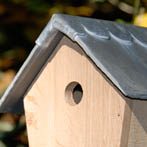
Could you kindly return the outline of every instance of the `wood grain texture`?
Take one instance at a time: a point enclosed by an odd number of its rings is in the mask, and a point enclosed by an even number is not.
[[[30,147],[99,147],[125,147],[128,142],[129,123],[131,111],[130,112],[129,106],[124,98],[114,89],[112,85],[108,83],[100,73],[93,63],[87,58],[78,45],[72,42],[65,36],[57,47],[57,52],[48,63],[26,96],[24,100],[27,125],[29,141]],[[81,84],[83,91],[83,96],[81,101],[79,104],[72,106],[67,103],[65,99],[65,90],[68,84],[73,81],[77,81]],[[122,131],[124,127],[127,127],[126,131]],[[126,112],[128,119],[124,119],[126,116]],[[123,140],[123,144],[121,144],[121,140]]]
[[[123,125],[122,129],[121,140],[120,147],[128,147],[128,143],[130,128],[131,119],[132,109],[132,100],[130,99],[125,99],[126,101],[125,110],[123,120]]]

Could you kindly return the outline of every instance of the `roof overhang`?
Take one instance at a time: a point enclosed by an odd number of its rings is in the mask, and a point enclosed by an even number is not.
[[[70,39],[80,45],[83,50],[96,65],[110,80],[121,92],[125,96],[130,98],[147,100],[147,77],[146,79],[147,71],[147,28],[138,27],[131,25],[122,24],[109,21],[100,20],[88,18],[59,14],[55,14],[45,28],[39,37],[36,41],[36,44],[31,53],[21,68],[8,88],[2,97],[0,101],[0,112],[3,113],[20,113],[20,114],[24,112],[23,104],[23,100],[24,96],[35,79],[44,66],[54,50],[64,35],[68,36]]]

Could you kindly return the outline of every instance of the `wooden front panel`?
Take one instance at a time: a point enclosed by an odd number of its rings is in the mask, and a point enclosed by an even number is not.
[[[104,78],[95,66],[83,53],[78,45],[72,42],[65,36],[61,41],[57,48],[58,50],[57,52],[48,63],[43,71],[35,82],[33,86],[30,90],[26,96],[24,101],[28,132],[30,147],[121,147],[125,147],[127,146],[130,115],[130,110],[124,98],[118,94],[114,88]],[[79,82],[82,87],[83,91],[83,95],[82,99],[79,104],[71,105],[68,103],[65,97],[65,90],[68,84],[74,81]],[[122,131],[122,128],[125,126],[126,132]],[[123,144],[121,144],[121,140],[123,140]]]

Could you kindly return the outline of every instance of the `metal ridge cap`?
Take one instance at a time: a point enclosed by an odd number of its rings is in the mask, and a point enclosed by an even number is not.
[[[145,47],[147,46],[147,37],[143,37],[145,34],[142,30],[147,32],[147,28],[140,27],[129,24],[125,24],[113,22],[112,21],[102,20],[97,19],[89,18],[78,16],[74,16],[63,14],[54,14],[49,22],[46,26],[45,28],[36,41],[37,44],[43,46],[48,46],[48,44],[49,44],[53,34],[57,31],[59,31],[63,33],[68,36],[71,40],[76,41],[76,39],[75,39],[77,36],[86,37],[89,35],[96,38],[97,37],[102,39],[107,40],[111,39],[111,37],[115,37],[116,39],[116,41],[127,44],[133,43],[134,41],[141,45]],[[95,27],[93,32],[92,33],[91,29],[93,29],[93,25],[92,27],[89,27],[93,24],[93,22],[95,23]],[[137,36],[138,32],[138,31],[142,33],[141,34]],[[89,23],[88,25],[86,24]],[[140,38],[141,36],[141,40]]]

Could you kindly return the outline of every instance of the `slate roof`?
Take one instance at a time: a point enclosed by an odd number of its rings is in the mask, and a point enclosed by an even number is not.
[[[55,14],[45,28],[39,37],[36,41],[36,45],[27,59],[8,88],[4,94],[0,101],[0,112],[23,113],[23,98],[25,94],[32,82],[40,71],[47,60],[51,55],[55,48],[62,38],[65,35],[75,42],[80,45],[85,52],[96,65],[112,82],[126,97],[138,99],[147,99],[147,28],[138,27],[136,26],[123,24],[107,21],[88,18],[82,17],[65,15],[61,14]]]

